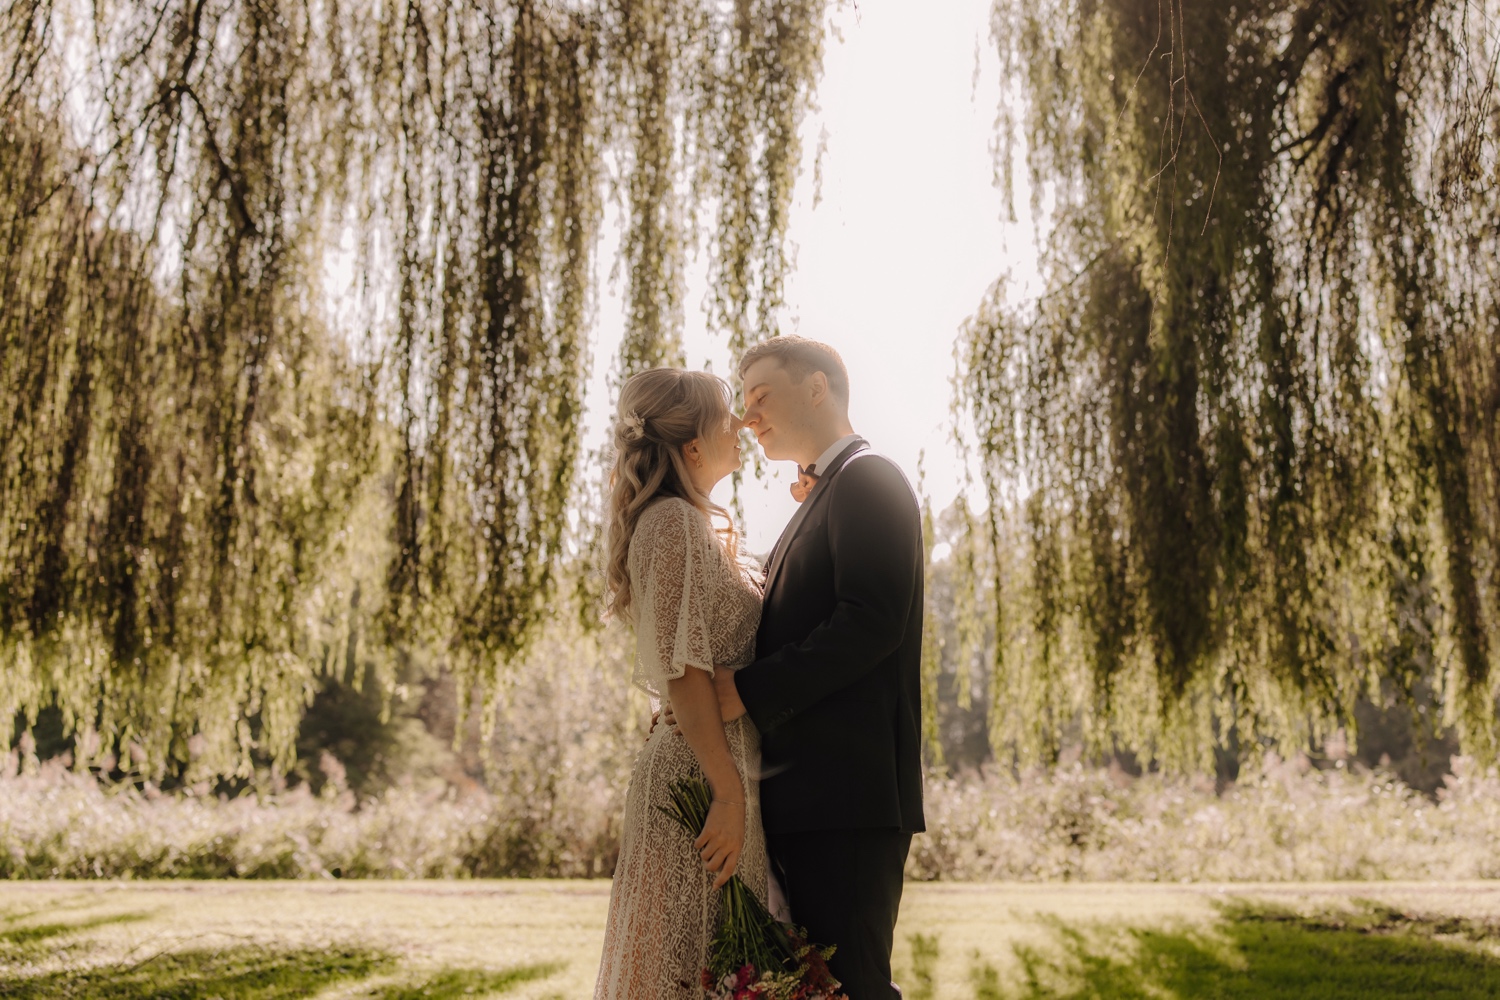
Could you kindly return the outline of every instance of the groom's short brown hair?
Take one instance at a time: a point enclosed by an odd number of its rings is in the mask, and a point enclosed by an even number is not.
[[[758,343],[747,349],[740,359],[738,371],[742,380],[749,367],[757,361],[767,358],[775,359],[791,376],[793,381],[799,383],[812,372],[821,371],[828,380],[830,392],[847,406],[850,399],[850,384],[847,370],[838,352],[829,345],[799,336],[790,335],[775,337]]]

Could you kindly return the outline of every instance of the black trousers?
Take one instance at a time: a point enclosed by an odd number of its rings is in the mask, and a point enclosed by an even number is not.
[[[794,922],[806,929],[813,943],[838,946],[829,968],[851,1000],[892,1000],[902,995],[891,978],[891,951],[903,885],[903,871],[913,835],[893,830],[836,830],[768,835],[767,844],[772,866],[783,886]]]

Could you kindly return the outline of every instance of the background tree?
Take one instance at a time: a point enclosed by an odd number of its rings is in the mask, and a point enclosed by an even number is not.
[[[1360,694],[1399,701],[1431,696],[1471,751],[1494,755],[1500,626],[1500,245],[1494,4],[1456,1],[1187,3],[1108,0],[1020,5],[996,0],[992,33],[1019,92],[1002,114],[1003,161],[1023,134],[1037,203],[1056,198],[1044,296],[1031,309],[1012,309],[998,284],[967,325],[961,345],[961,404],[976,420],[996,556],[996,732],[1034,759],[1055,753],[1060,733],[1076,721],[1096,748],[1115,738],[1168,762],[1206,764],[1213,746],[1277,737],[1301,746],[1353,718]]]
[[[492,689],[500,669],[537,635],[567,547],[603,201],[617,196],[626,221],[621,266],[630,309],[621,372],[680,358],[682,260],[704,231],[718,281],[715,320],[734,341],[769,329],[785,266],[781,245],[798,154],[797,128],[821,66],[822,0],[583,2],[408,0],[376,9],[254,0],[177,0],[161,4],[17,1],[0,14],[0,322],[0,739],[14,718],[55,703],[82,756],[133,743],[153,774],[177,765],[206,774],[247,774],[256,748],[282,769],[291,761],[298,722],[324,670],[370,657],[388,687],[394,650],[413,644],[439,649],[469,692]]]

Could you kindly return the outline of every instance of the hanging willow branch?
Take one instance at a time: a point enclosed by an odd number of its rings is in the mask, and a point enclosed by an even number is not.
[[[377,8],[238,0],[105,4],[20,0],[0,15],[0,386],[0,740],[15,716],[57,703],[84,756],[134,744],[147,772],[247,773],[255,749],[285,767],[298,720],[321,671],[370,658],[386,672],[393,651],[416,644],[445,651],[467,682],[483,684],[530,641],[547,610],[570,520],[603,198],[618,191],[626,228],[621,260],[630,306],[622,370],[680,358],[681,270],[706,211],[709,252],[746,280],[722,289],[718,325],[741,338],[738,315],[765,315],[779,299],[785,210],[799,156],[795,134],[820,66],[823,3],[591,2],[404,2]],[[730,134],[750,153],[720,155]]]
[[[994,36],[1019,85],[1022,114],[1004,113],[1006,136],[1024,129],[1035,191],[1057,194],[1046,293],[1030,312],[1011,308],[997,285],[964,330],[960,404],[974,416],[982,448],[998,574],[996,691],[1018,693],[995,720],[997,736],[1036,758],[1054,750],[1070,725],[1100,747],[1113,735],[1177,763],[1198,763],[1233,730],[1303,744],[1330,725],[1351,725],[1354,700],[1382,687],[1404,697],[1431,681],[1470,749],[1493,753],[1500,639],[1500,284],[1500,189],[1496,182],[1496,5],[1455,2],[1201,4],[1112,2],[994,5]]]

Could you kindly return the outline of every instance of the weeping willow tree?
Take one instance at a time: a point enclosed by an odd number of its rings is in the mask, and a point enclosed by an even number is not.
[[[1494,756],[1500,632],[1500,189],[1496,158],[1498,23],[1495,3],[1431,0],[1381,2],[1061,0],[1025,5],[996,0],[992,33],[1017,92],[1001,113],[1005,155],[1022,139],[1037,205],[1053,211],[1041,298],[1016,307],[997,284],[963,330],[959,405],[975,419],[995,558],[995,738],[1043,759],[1073,730],[1097,748],[1120,743],[1184,766],[1205,762],[1212,746],[1240,740],[1301,746],[1351,719],[1359,696],[1410,699],[1427,688],[1470,750]]]
[[[398,0],[373,6],[257,0],[170,0],[160,3],[17,0],[0,15],[0,486],[0,740],[9,741],[13,719],[55,703],[77,739],[79,761],[129,747],[141,772],[247,773],[255,749],[283,768],[320,672],[420,644],[441,650],[471,688],[484,689],[538,632],[567,553],[600,236],[608,198],[620,205],[628,327],[619,370],[681,359],[683,257],[706,243],[716,290],[713,321],[735,342],[769,330],[786,266],[781,243],[799,152],[796,133],[821,65],[822,0],[572,2]]]

